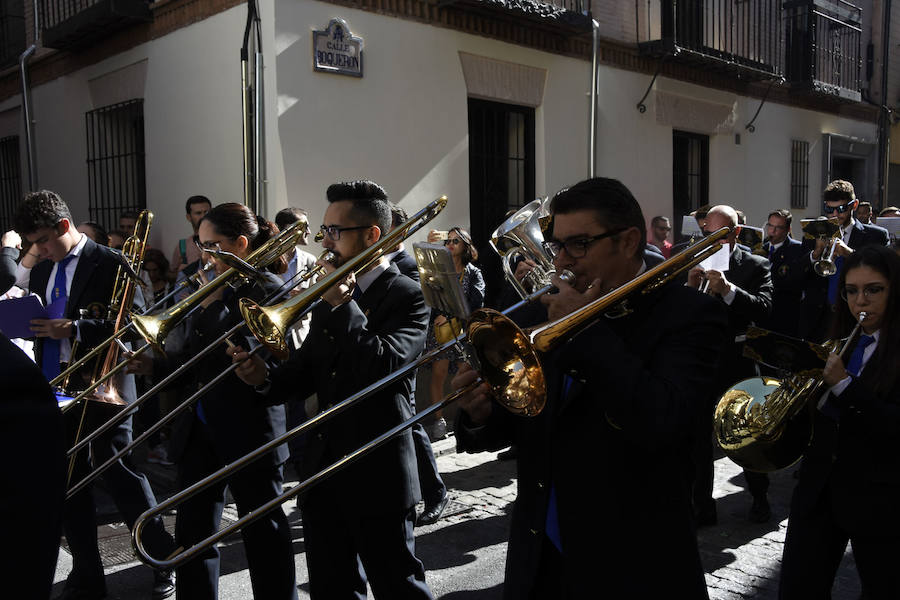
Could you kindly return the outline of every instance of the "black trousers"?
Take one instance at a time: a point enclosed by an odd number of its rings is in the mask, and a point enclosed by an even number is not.
[[[432,595],[426,583],[423,564],[415,555],[413,530],[415,518],[415,508],[398,508],[395,513],[372,516],[342,512],[339,504],[326,495],[312,490],[305,500],[302,511],[311,597],[316,600],[331,599],[365,599],[367,578],[376,599],[391,600],[431,599]]]
[[[226,484],[235,500],[240,517],[282,493],[282,467],[269,464],[263,458],[251,466],[236,473],[227,483],[221,482],[206,489],[178,507],[176,522],[176,539],[178,544],[186,548],[204,539],[219,530],[225,502]],[[254,597],[258,599],[274,599],[297,600],[293,551],[290,526],[280,506],[241,530],[249,569]],[[176,570],[177,580],[177,598],[187,600],[215,600],[218,596],[219,564],[219,550],[213,546]],[[208,428],[194,417],[185,451],[179,463],[179,477],[181,490],[222,467],[225,463],[216,453]]]
[[[80,588],[105,589],[104,576],[97,539],[96,509],[93,496],[93,486],[89,485],[64,503],[63,529],[73,557],[73,569],[68,578],[68,584]],[[111,496],[124,522],[130,530],[140,514],[157,505],[154,494],[146,477],[135,470],[126,456],[106,470],[99,478]],[[90,445],[90,462],[87,447],[77,454],[70,485],[75,484],[90,472],[92,464],[98,466],[132,441],[132,426],[130,416],[124,422],[102,435]],[[144,543],[153,556],[160,557],[168,556],[175,548],[173,539],[166,531],[160,517],[149,522],[144,530]],[[90,433],[119,411],[118,407],[92,401],[88,406],[84,431]],[[66,416],[67,438],[72,441],[82,407],[74,407]]]
[[[446,494],[446,487],[439,473],[431,443],[427,433],[421,423],[417,423],[411,430],[416,457],[418,473],[422,495],[426,506],[436,505]]]
[[[796,492],[793,497],[783,555],[779,595],[780,600],[827,600],[831,598],[831,589],[848,541],[851,545],[862,585],[863,595],[867,600],[884,600],[900,598],[900,578],[895,571],[900,563],[900,539],[896,536],[883,535],[879,536],[851,534],[839,526],[832,507],[830,485],[826,487],[816,506],[810,509],[799,505]]]

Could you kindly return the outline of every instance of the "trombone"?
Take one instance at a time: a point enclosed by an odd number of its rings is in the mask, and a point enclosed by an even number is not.
[[[171,569],[191,559],[226,537],[386,443],[394,437],[486,382],[501,405],[512,413],[523,416],[535,416],[543,410],[546,400],[546,388],[544,374],[537,352],[545,353],[594,322],[603,314],[612,311],[619,315],[632,311],[627,305],[630,296],[651,292],[719,250],[718,241],[729,234],[729,228],[722,228],[679,254],[648,270],[633,280],[564,317],[523,331],[504,314],[490,309],[477,309],[470,318],[465,336],[461,335],[378,381],[185,489],[139,516],[132,530],[133,547],[141,560],[156,569]],[[147,521],[195,495],[300,434],[344,412],[360,401],[437,357],[444,350],[461,341],[465,337],[476,356],[482,374],[476,380],[388,431],[268,502],[248,513],[234,523],[186,549],[180,549],[166,559],[156,559],[149,554],[143,543],[142,532]],[[507,313],[523,304],[524,300],[503,312]]]
[[[363,271],[380,258],[388,250],[410,235],[417,231],[437,215],[447,203],[447,197],[441,197],[431,203],[368,249],[367,255],[360,260],[353,258],[331,274],[319,278],[316,284],[289,301],[297,320],[301,318],[319,302],[323,293],[341,280],[351,271]],[[77,493],[133,448],[175,418],[235,369],[238,365],[233,365],[223,371],[126,446],[121,449],[67,491],[67,498]],[[203,357],[248,324],[240,321],[192,358],[146,392],[124,411],[105,423],[69,451],[70,454],[78,451],[98,436],[116,425],[171,381],[178,377]],[[163,315],[158,326],[151,323],[152,329],[162,333],[163,337],[171,330],[167,320],[182,318],[188,311],[182,308],[174,308]],[[277,301],[293,287],[313,277],[324,273],[324,267],[316,267],[305,273],[294,285],[275,294],[269,301]],[[320,259],[328,261],[331,253],[326,250]],[[251,350],[251,355],[263,349],[265,344]],[[191,300],[193,294],[179,304],[198,301]],[[232,269],[216,278],[221,278]]]

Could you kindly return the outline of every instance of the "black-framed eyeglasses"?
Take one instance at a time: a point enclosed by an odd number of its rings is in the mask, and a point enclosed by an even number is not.
[[[445,246],[459,244],[463,241],[458,238],[449,238],[445,240],[444,239],[443,244]]]
[[[559,255],[563,249],[572,258],[580,258],[586,255],[588,247],[595,242],[618,234],[623,232],[628,228],[622,228],[593,236],[582,238],[571,239],[566,241],[550,240],[543,242],[543,246],[551,256],[555,257]]]
[[[825,215],[835,212],[842,214],[850,210],[853,200],[847,203],[839,206],[834,207],[830,206],[826,203],[823,203],[823,211]]]
[[[854,286],[845,286],[840,293],[842,298],[847,301],[851,298],[857,298],[861,290],[863,295],[867,300],[871,300],[875,298],[886,290],[885,285],[876,284],[866,286],[860,290]]]
[[[194,239],[195,243],[201,252],[206,252],[212,250],[221,250],[220,245],[221,241],[214,241],[202,242],[198,239]]]
[[[341,236],[341,232],[367,229],[371,227],[370,225],[360,226],[343,227],[336,225],[321,225],[319,231],[315,237],[315,241],[321,242],[326,235],[333,241],[339,241]]]

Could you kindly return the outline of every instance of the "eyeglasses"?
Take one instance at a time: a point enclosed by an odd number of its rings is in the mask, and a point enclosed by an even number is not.
[[[571,258],[580,258],[586,255],[588,247],[595,242],[621,233],[627,229],[622,228],[593,236],[568,240],[566,241],[550,240],[543,242],[543,246],[548,253],[555,258],[564,249]]]
[[[444,239],[443,244],[444,246],[460,244],[461,240],[458,238],[449,238],[445,240]]]
[[[828,203],[823,203],[823,211],[825,215],[835,212],[842,214],[850,210],[850,208],[854,201],[849,202],[839,206],[834,207],[828,206]]]
[[[367,225],[363,226],[343,227],[335,225],[321,225],[319,231],[315,237],[315,241],[319,242],[323,240],[326,235],[333,241],[339,241],[341,236],[341,232],[345,231],[362,230],[372,227]]]
[[[212,250],[221,250],[220,245],[221,241],[212,241],[202,242],[196,239],[195,240],[195,244],[202,252],[206,252]]]
[[[869,285],[860,290],[854,286],[845,286],[841,291],[841,297],[845,300],[849,301],[852,298],[856,299],[861,291],[866,300],[871,300],[885,291],[886,287],[882,285]]]

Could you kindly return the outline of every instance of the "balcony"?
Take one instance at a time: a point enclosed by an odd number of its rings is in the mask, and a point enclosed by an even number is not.
[[[0,70],[16,63],[20,55],[24,50],[26,46],[25,21],[23,15],[24,5],[21,1],[17,2],[13,0],[0,0]]]
[[[749,80],[770,79],[781,75],[781,0],[635,0],[638,48],[642,54],[657,57],[671,57],[678,62],[692,64],[701,68],[730,73],[737,77]]]
[[[480,13],[489,16],[499,16],[506,15],[529,21],[532,25],[558,33],[567,34],[591,31],[591,18],[589,14],[590,0],[437,0],[438,6],[454,6],[463,8],[468,12]]]
[[[43,46],[52,48],[73,50],[87,46],[120,30],[139,23],[150,22],[152,18],[148,0],[36,0],[40,2]]]
[[[840,0],[795,0],[784,3],[786,63],[785,74],[792,89],[822,96],[829,96],[837,100],[857,102],[861,100],[861,8]]]

